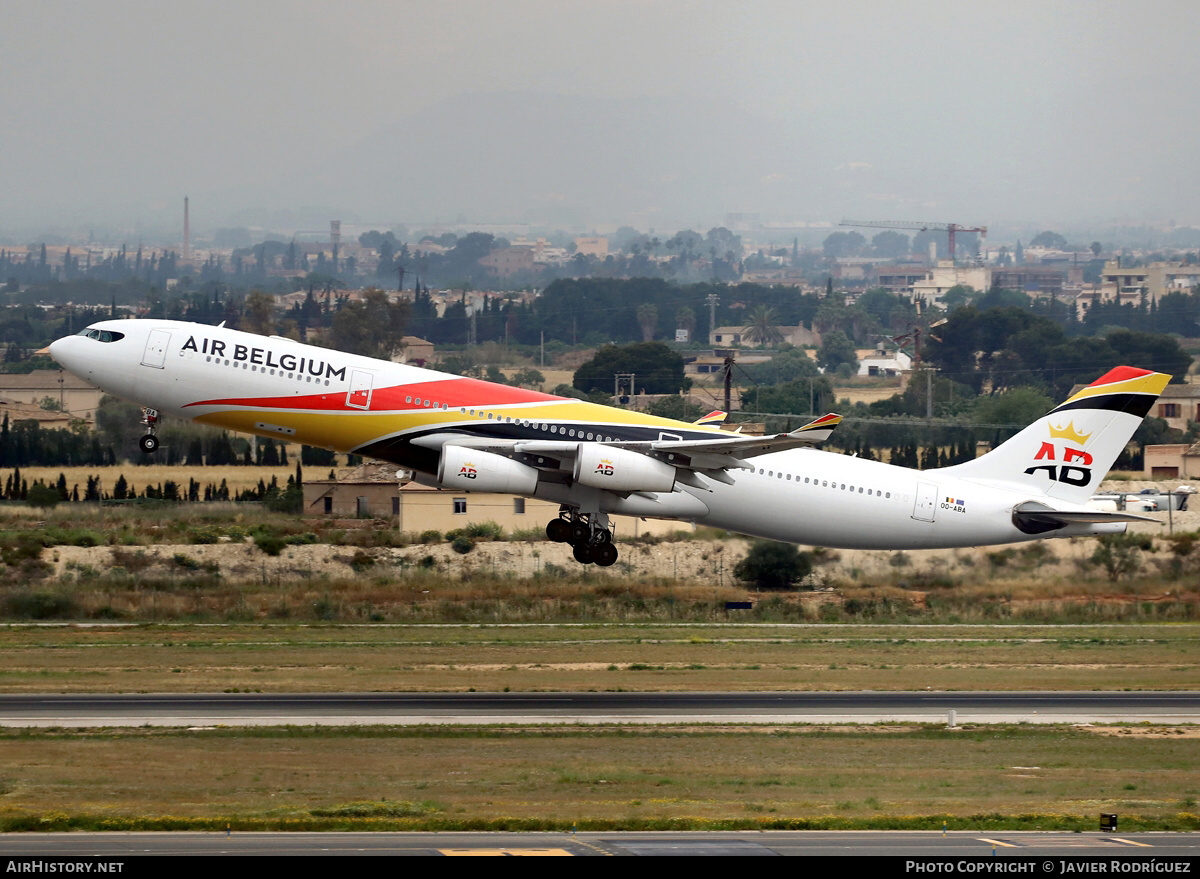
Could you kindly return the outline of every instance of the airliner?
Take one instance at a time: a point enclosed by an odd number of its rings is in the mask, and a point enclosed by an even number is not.
[[[842,419],[831,413],[788,433],[752,437],[723,429],[721,412],[690,423],[504,385],[219,327],[167,320],[104,320],[50,344],[50,354],[64,369],[104,391],[142,406],[149,429],[140,442],[145,453],[156,451],[159,413],[241,432],[375,458],[398,465],[397,477],[456,491],[499,492],[556,502],[561,512],[545,528],[550,539],[571,544],[576,561],[609,567],[618,559],[610,517],[615,514],[690,522],[772,540],[826,547],[899,550],[974,546],[1122,532],[1139,515],[1091,509],[1087,502],[1171,376],[1125,365],[1113,368],[994,450],[969,462],[923,472],[817,449]]]

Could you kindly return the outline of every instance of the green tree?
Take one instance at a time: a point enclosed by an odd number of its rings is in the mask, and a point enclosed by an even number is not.
[[[857,354],[851,339],[840,329],[824,334],[817,358],[817,364],[827,372],[836,371],[844,364],[849,366],[856,371],[858,367]]]
[[[32,506],[44,509],[53,508],[63,499],[59,491],[38,481],[28,488],[26,500]]]
[[[377,288],[369,288],[360,300],[346,303],[334,316],[329,337],[329,346],[343,351],[381,359],[390,359],[400,351],[409,309],[406,300],[391,301],[385,292]]]
[[[871,245],[874,255],[890,259],[897,259],[908,256],[911,249],[909,236],[892,230],[886,230],[875,235],[871,240]]]
[[[1089,560],[1093,564],[1103,567],[1110,581],[1115,582],[1123,577],[1129,576],[1137,572],[1141,566],[1140,549],[1150,547],[1150,539],[1143,535],[1123,533],[1100,536],[1097,540],[1096,548]]]
[[[747,316],[748,322],[743,331],[743,335],[746,340],[763,346],[772,347],[779,345],[783,341],[784,337],[778,325],[778,317],[775,310],[765,305],[756,305]]]
[[[1065,249],[1067,244],[1065,237],[1058,233],[1051,231],[1043,231],[1034,237],[1030,244],[1031,247],[1038,247],[1061,250]]]
[[[742,374],[755,385],[775,385],[821,375],[816,363],[804,350],[785,343],[770,360],[738,367]]]
[[[259,291],[253,291],[246,298],[244,307],[245,317],[244,330],[261,335],[271,335],[274,331],[274,316],[275,312],[274,297],[269,294]]]
[[[635,377],[635,391],[644,391],[650,394],[675,394],[691,385],[684,375],[683,357],[659,341],[624,345],[605,345],[599,349],[593,359],[583,364],[574,374],[573,387],[582,391],[611,393],[614,383],[614,376],[619,373],[633,373]]]
[[[534,368],[527,368],[516,371],[511,377],[509,383],[516,387],[539,388],[545,383],[545,376],[538,370]]]
[[[646,410],[649,414],[686,422],[693,422],[704,414],[702,407],[689,401],[685,396],[678,395],[663,397],[651,403]]]
[[[975,401],[971,418],[973,424],[988,425],[984,430],[994,431],[996,445],[1043,416],[1054,408],[1054,400],[1030,387],[1017,387],[1000,394],[978,397]]]
[[[639,306],[636,311],[637,319],[642,335],[642,342],[648,342],[653,341],[657,325],[658,317],[657,307],[652,304],[644,304]]]

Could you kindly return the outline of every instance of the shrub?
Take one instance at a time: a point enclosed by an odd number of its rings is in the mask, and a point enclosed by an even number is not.
[[[61,499],[59,492],[55,489],[38,482],[29,487],[27,494],[27,502],[32,506],[44,509],[49,509],[55,507]]]
[[[1137,572],[1141,566],[1140,550],[1147,548],[1147,538],[1137,534],[1122,533],[1101,536],[1097,541],[1097,547],[1089,560],[1093,564],[1104,568],[1110,581],[1114,582],[1122,577],[1131,575]]]
[[[39,619],[58,619],[69,618],[76,615],[75,603],[69,595],[63,593],[46,591],[27,591],[23,590],[8,595],[3,602],[6,615],[16,618]]]
[[[462,531],[465,536],[472,538],[478,538],[490,540],[502,540],[504,536],[504,528],[494,521],[486,521],[467,525]]]
[[[756,541],[745,558],[736,565],[733,572],[737,579],[753,583],[757,589],[790,589],[812,571],[812,561],[810,553],[801,553],[795,545],[770,541]]]
[[[451,547],[457,554],[465,554],[471,552],[474,548],[474,542],[471,538],[464,535],[458,535],[451,542]]]
[[[288,545],[286,540],[282,537],[272,532],[260,530],[254,534],[254,542],[256,546],[266,554],[270,556],[279,556],[283,549]]]

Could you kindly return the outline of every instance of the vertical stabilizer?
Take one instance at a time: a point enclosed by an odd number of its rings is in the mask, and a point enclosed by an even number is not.
[[[1003,484],[1072,503],[1082,504],[1090,498],[1170,379],[1169,375],[1126,366],[1113,369],[991,452],[977,459],[939,471],[961,478]]]

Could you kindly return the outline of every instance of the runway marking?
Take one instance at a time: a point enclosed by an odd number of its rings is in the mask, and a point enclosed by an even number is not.
[[[500,856],[504,857],[511,856],[574,856],[570,851],[559,848],[524,849],[494,848],[483,848],[479,849],[438,849],[437,851],[444,856]]]
[[[1113,837],[1107,839],[1107,841],[1119,843],[1127,845],[1143,847],[1154,847],[1150,844],[1144,843],[1122,838]]]
[[[1019,847],[1024,847],[1022,844],[987,838],[977,838],[986,843],[999,846],[1016,848]]]

